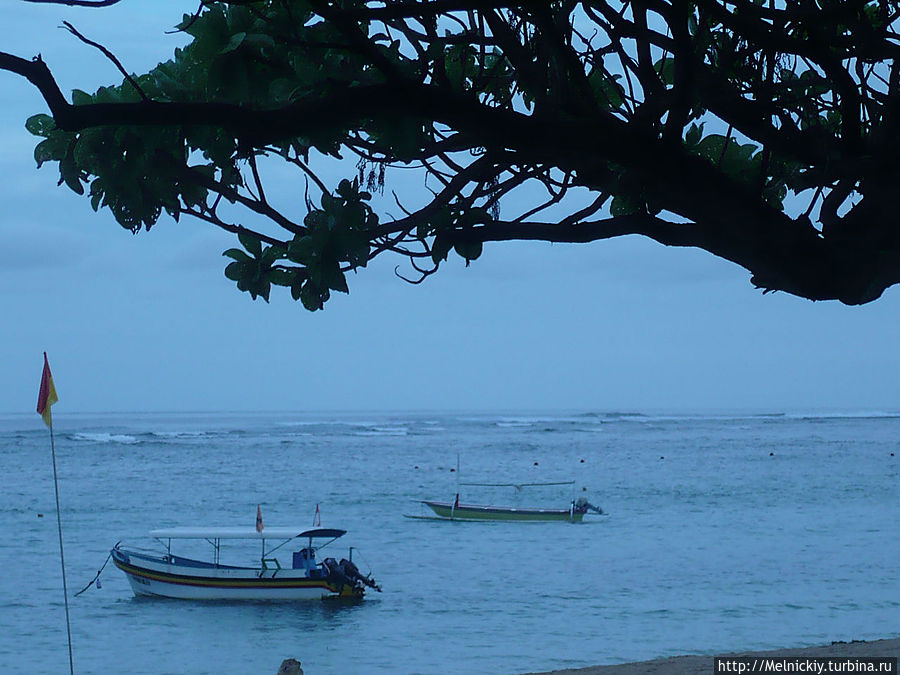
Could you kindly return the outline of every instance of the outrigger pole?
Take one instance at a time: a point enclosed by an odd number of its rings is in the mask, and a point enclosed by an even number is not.
[[[55,453],[55,442],[52,421],[51,406],[58,401],[57,395],[49,366],[46,352],[44,352],[44,363],[37,407],[37,412],[41,414],[45,424],[49,427],[55,494],[61,566],[65,609],[70,675],[74,675],[72,644],[64,554],[57,469]]]
[[[457,455],[456,478],[456,493],[454,502],[451,508],[451,513],[450,517],[452,521],[454,516],[455,510],[459,503],[459,493],[460,483],[459,478],[460,460],[460,456],[458,452]]]

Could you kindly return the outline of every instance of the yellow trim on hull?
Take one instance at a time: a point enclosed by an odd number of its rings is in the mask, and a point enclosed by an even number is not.
[[[114,558],[113,563],[126,574],[159,582],[187,586],[234,588],[263,588],[267,589],[288,588],[321,588],[337,595],[340,592],[324,580],[296,578],[292,579],[222,579],[206,577],[192,577],[154,571],[125,564]],[[348,588],[344,584],[344,589]]]

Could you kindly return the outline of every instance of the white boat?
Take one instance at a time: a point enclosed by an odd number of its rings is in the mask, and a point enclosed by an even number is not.
[[[346,598],[362,598],[366,587],[381,590],[370,576],[363,575],[352,561],[352,546],[347,559],[326,558],[319,563],[316,552],[346,534],[345,530],[328,528],[278,527],[258,529],[251,527],[179,527],[153,530],[149,534],[166,548],[163,554],[122,548],[118,543],[111,551],[112,561],[127,577],[135,595],[198,600],[279,600],[286,601],[335,597]],[[220,560],[221,541],[232,539],[260,541],[260,564],[256,566],[223,565]],[[172,541],[185,539],[204,540],[212,546],[212,562],[178,556],[172,552]],[[273,554],[289,543],[294,543],[290,566],[283,566]],[[267,543],[278,543],[267,549]]]

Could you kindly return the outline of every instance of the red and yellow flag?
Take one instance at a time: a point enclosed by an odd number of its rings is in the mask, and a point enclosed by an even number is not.
[[[48,361],[46,352],[44,352],[44,363],[40,386],[39,395],[37,403],[37,411],[42,417],[45,424],[50,427],[52,422],[51,411],[51,406],[56,403],[58,399]]]

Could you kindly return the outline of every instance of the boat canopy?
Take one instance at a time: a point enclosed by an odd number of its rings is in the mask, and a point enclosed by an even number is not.
[[[151,530],[150,536],[161,539],[281,539],[304,538],[324,538],[335,539],[346,534],[346,530],[327,528],[317,528],[305,530],[302,526],[292,528],[288,527],[267,527],[258,532],[255,527],[180,527]]]

